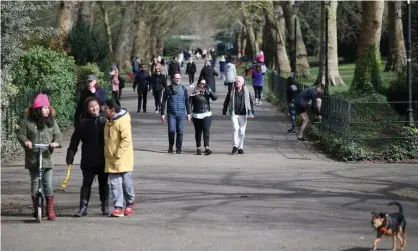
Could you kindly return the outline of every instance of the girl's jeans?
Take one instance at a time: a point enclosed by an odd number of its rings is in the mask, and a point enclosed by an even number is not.
[[[121,173],[109,173],[109,176],[114,207],[117,208],[123,208],[123,203],[124,197],[127,205],[133,204],[135,199],[134,188],[133,189],[132,177],[132,173],[130,172],[125,172]]]
[[[53,171],[52,168],[44,168],[43,170],[42,183],[42,187],[44,195],[45,196],[51,196],[53,195],[52,182],[52,175]],[[36,169],[29,169],[30,176],[31,180],[31,191],[32,195],[36,195],[37,192],[39,187],[39,170],[35,168]]]

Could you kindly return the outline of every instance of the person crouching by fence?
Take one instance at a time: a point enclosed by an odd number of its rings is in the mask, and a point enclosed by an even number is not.
[[[82,171],[83,179],[80,191],[80,199],[79,210],[75,213],[74,217],[83,217],[87,215],[88,204],[91,196],[91,189],[95,176],[98,175],[99,193],[101,204],[101,211],[103,215],[109,215],[108,203],[109,199],[109,193],[108,176],[105,172],[104,143],[104,131],[105,121],[104,112],[100,110],[99,100],[93,96],[86,99],[84,109],[80,123],[76,126],[71,138],[69,146],[67,150],[66,161],[67,164],[73,164],[75,155],[77,151],[80,141],[82,142],[81,151],[81,162],[80,167]]]
[[[240,154],[244,154],[243,145],[244,141],[247,122],[247,118],[254,118],[254,105],[249,91],[247,87],[243,86],[244,82],[244,78],[241,76],[237,76],[235,83],[235,85],[227,95],[224,102],[222,114],[225,115],[228,109],[233,123],[234,132],[233,135],[233,145],[232,154],[238,153]]]
[[[318,85],[318,86],[305,89],[295,97],[295,106],[296,114],[300,114],[303,120],[297,140],[300,141],[305,141],[303,136],[306,128],[309,123],[308,109],[313,106],[315,115],[317,115],[318,119],[321,119],[320,113],[321,109],[322,100],[318,96],[324,94],[324,88],[322,84]]]
[[[132,174],[134,161],[134,156],[132,139],[131,120],[131,116],[127,110],[119,106],[117,100],[111,99],[106,101],[105,110],[105,115],[108,120],[105,125],[104,140],[105,145],[104,149],[105,161],[105,172],[109,174],[110,183],[113,200],[114,210],[110,215],[114,217],[128,216],[133,213],[135,196],[132,178]],[[123,212],[123,201],[125,197],[126,203],[126,207]]]
[[[36,199],[36,195],[39,185],[39,175],[38,156],[40,149],[33,149],[33,144],[49,144],[51,148],[50,150],[44,152],[42,159],[43,174],[42,181],[43,191],[46,201],[46,212],[48,220],[55,220],[56,216],[54,210],[54,198],[52,184],[53,169],[54,165],[51,156],[53,152],[52,149],[58,147],[62,141],[62,134],[55,118],[55,110],[50,106],[50,102],[47,95],[42,93],[37,95],[31,107],[25,110],[25,115],[26,115],[21,124],[17,134],[17,138],[25,150],[25,169],[29,170],[31,185],[31,194],[34,212],[33,212],[32,216],[37,219]]]

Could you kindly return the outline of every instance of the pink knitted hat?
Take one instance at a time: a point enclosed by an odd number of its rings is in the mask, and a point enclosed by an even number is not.
[[[40,93],[40,94],[37,95],[33,103],[32,108],[37,108],[46,106],[50,106],[50,102],[48,96],[45,94]]]

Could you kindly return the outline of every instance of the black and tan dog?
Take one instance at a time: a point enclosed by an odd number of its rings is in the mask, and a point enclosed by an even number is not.
[[[400,242],[401,250],[405,249],[407,237],[406,228],[406,222],[403,213],[403,208],[399,202],[393,201],[387,205],[395,205],[399,207],[399,212],[392,213],[390,214],[386,213],[382,213],[376,214],[374,211],[372,214],[372,219],[371,224],[373,228],[377,231],[377,236],[373,243],[373,251],[376,251],[378,242],[379,243],[383,236],[392,236],[392,250],[396,251],[397,243],[398,238]]]

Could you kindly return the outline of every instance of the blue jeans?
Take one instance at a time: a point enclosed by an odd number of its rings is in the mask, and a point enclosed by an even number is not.
[[[168,116],[167,114],[168,128],[169,147],[172,148],[174,144],[174,141],[176,142],[176,149],[181,152],[182,147],[183,135],[184,127],[185,115],[178,116],[169,114]],[[174,139],[176,134],[176,139],[175,141]]]
[[[135,197],[132,179],[132,173],[130,172],[125,172],[121,173],[109,173],[109,176],[114,207],[117,208],[123,208],[123,199],[125,198],[127,206],[128,205],[133,204],[135,199]]]

